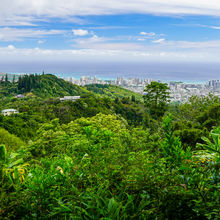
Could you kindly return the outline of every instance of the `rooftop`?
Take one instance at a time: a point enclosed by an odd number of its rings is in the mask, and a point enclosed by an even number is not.
[[[2,113],[7,112],[18,112],[18,110],[14,109],[4,109],[3,111],[2,109]]]

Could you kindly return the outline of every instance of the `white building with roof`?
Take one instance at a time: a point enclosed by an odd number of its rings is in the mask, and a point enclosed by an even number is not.
[[[22,94],[19,94],[14,97],[19,98],[21,99],[26,97]]]
[[[61,103],[63,101],[77,101],[75,100],[80,99],[80,96],[64,96],[64,98],[60,98]]]
[[[18,110],[14,109],[4,109],[6,110],[2,110],[1,112],[4,116],[8,116],[12,114],[17,114],[20,112]]]

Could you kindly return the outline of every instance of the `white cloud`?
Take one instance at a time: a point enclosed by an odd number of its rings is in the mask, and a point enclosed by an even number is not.
[[[35,26],[37,25],[33,23],[39,21],[42,21],[42,19],[31,17],[33,16],[22,16],[12,15],[9,17],[4,17],[0,15],[0,26]],[[1,12],[1,8],[0,10]]]
[[[45,36],[52,35],[64,34],[65,32],[66,31],[58,30],[45,30],[29,29],[11,28],[6,27],[4,28],[0,28],[0,41],[20,41],[26,38],[30,38],[37,37],[37,38]]]
[[[197,41],[166,41],[163,43],[163,47],[170,49],[176,50],[179,49],[183,50],[186,49],[201,50],[199,51],[204,50],[208,52],[210,52],[214,50],[219,50],[220,48],[220,41],[216,40],[217,41],[205,41],[201,42]]]
[[[214,26],[208,25],[198,24],[190,25],[192,24],[188,25],[190,24],[185,25],[187,24],[183,25],[177,25],[180,26],[196,26],[200,27],[213,29],[218,30],[220,29],[220,26]]]
[[[96,35],[93,35],[89,40],[93,42],[99,42],[105,40],[101,38]]]
[[[72,31],[75,36],[85,36],[89,34],[88,30],[78,29],[73,29]]]
[[[45,40],[38,40],[37,42],[38,44],[42,44],[45,43]]]
[[[137,41],[144,41],[148,39],[157,39],[159,37],[164,36],[164,34],[157,34],[153,32],[145,32],[143,31],[138,34],[141,35],[141,37],[137,36],[138,37],[132,37],[135,39],[136,38]]]
[[[8,48],[10,50],[14,50],[16,48],[12,45],[8,45],[7,49]]]
[[[69,18],[74,16],[87,15],[99,15],[118,14],[139,13],[143,14],[170,15],[201,15],[220,16],[220,5],[219,0],[208,0],[210,1],[202,0],[171,0],[167,1],[161,0],[105,0],[106,1],[100,0],[53,0],[54,1],[48,0],[0,0],[0,23],[4,24],[8,23],[8,25],[14,21],[19,25],[32,25],[36,18]]]
[[[73,46],[75,46],[81,48],[89,48],[93,47],[94,44],[99,44],[100,42],[104,42],[109,40],[110,39],[100,37],[94,34],[92,35],[94,36],[87,38],[80,38],[72,40],[77,44]]]
[[[95,26],[93,27],[88,27],[89,29],[96,30],[103,30],[118,29],[130,29],[130,27],[126,26]]]
[[[161,43],[165,41],[165,39],[163,38],[160,39],[151,41],[154,43]]]
[[[148,36],[152,37],[156,35],[154,32],[146,33],[148,32],[140,32],[140,35]]]
[[[140,32],[140,35],[146,35],[148,33],[144,32]]]
[[[96,43],[90,43],[82,45],[79,45],[85,49],[87,48],[94,50],[105,50],[118,51],[118,50],[122,51],[126,53],[129,51],[139,51],[139,49],[142,53],[142,46],[138,44],[132,43],[111,43],[100,42]]]
[[[27,61],[69,61],[73,60],[82,61],[86,61],[99,60],[100,62],[105,61],[119,61],[126,60],[127,62],[135,60],[140,61],[150,60],[151,61],[201,61],[208,62],[215,61],[220,62],[220,41],[189,42],[187,41],[166,41],[162,44],[146,44],[144,45],[132,43],[108,43],[102,42],[85,45],[85,49],[54,50],[49,50],[37,48],[31,49],[21,49],[17,48],[12,45],[5,47],[0,47],[0,58],[1,62],[10,62],[15,61],[17,62],[26,60]]]
[[[210,26],[210,28],[218,30],[220,30],[220,26]]]

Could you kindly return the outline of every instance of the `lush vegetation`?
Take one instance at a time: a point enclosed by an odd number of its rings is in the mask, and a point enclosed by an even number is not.
[[[132,97],[133,102],[135,100],[139,101],[143,99],[141,95],[137,93],[135,93],[131,91],[118,86],[110,85],[94,84],[90,84],[92,85],[86,85],[85,88],[89,91],[91,91],[95,93],[95,94],[99,94],[101,96],[105,96],[113,98],[119,98]]]
[[[57,78],[56,76],[48,74],[44,74],[46,75],[26,75],[19,77],[18,82],[18,86],[17,86],[19,94],[20,93],[26,93],[31,92],[35,95],[39,97],[61,97],[70,95],[74,96],[75,95],[81,95],[89,92],[83,89],[83,88],[76,85],[71,84],[70,82],[66,82],[65,80]]]
[[[147,85],[145,90],[143,91],[147,94],[144,95],[144,99],[146,107],[149,113],[153,118],[157,119],[164,115],[168,107],[169,97],[169,89],[167,85],[162,83],[156,82],[153,81],[152,83]]]
[[[43,75],[44,82],[38,82],[27,89],[24,85],[18,88],[18,83],[2,82],[1,85],[5,92],[0,102],[0,109],[7,108],[15,108],[19,110],[19,114],[8,116],[0,115],[0,219],[162,219],[219,219],[220,215],[219,171],[220,155],[220,102],[219,98],[211,96],[203,98],[197,97],[192,97],[189,102],[182,104],[169,103],[169,88],[164,84],[154,82],[146,88],[147,94],[144,98],[144,103],[139,98],[128,95],[124,97],[119,95],[110,97],[107,93],[115,94],[116,88],[103,86],[91,86],[87,89],[76,86],[82,98],[74,102],[70,101],[60,102],[57,96],[63,94],[75,94],[76,90],[68,90],[64,82],[64,87],[57,85],[51,91],[47,86],[47,78],[54,78],[50,75]],[[12,87],[14,94],[21,91],[34,94],[21,99],[10,96]],[[55,82],[60,81],[54,77]],[[48,88],[47,94],[44,88]],[[46,96],[41,95],[45,91]]]
[[[0,98],[3,98],[7,96],[13,96],[17,94],[24,94],[27,96],[34,96],[44,98],[56,97],[71,96],[78,96],[89,94],[94,94],[99,95],[102,97],[118,98],[133,97],[133,100],[143,100],[141,95],[126,89],[117,86],[109,85],[98,85],[96,84],[83,87],[78,86],[57,77],[51,74],[44,74],[40,75],[34,74],[30,75],[24,75],[17,77],[17,76],[12,79],[6,75],[0,79]]]

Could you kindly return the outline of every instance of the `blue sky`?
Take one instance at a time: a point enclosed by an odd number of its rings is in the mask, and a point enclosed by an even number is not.
[[[0,5],[0,64],[5,67],[1,71],[12,71],[11,66],[19,62],[24,63],[22,71],[26,72],[29,68],[25,68],[25,62],[49,63],[54,62],[72,62],[85,63],[89,62],[102,63],[127,62],[158,63],[205,63],[209,64],[214,63],[219,63],[220,59],[220,4],[219,0],[212,0],[208,1],[200,0],[171,0],[167,3],[162,0],[82,0],[81,1],[75,0],[10,0],[12,1],[1,0]],[[41,68],[40,64],[36,71]],[[62,71],[65,72],[65,66]]]

